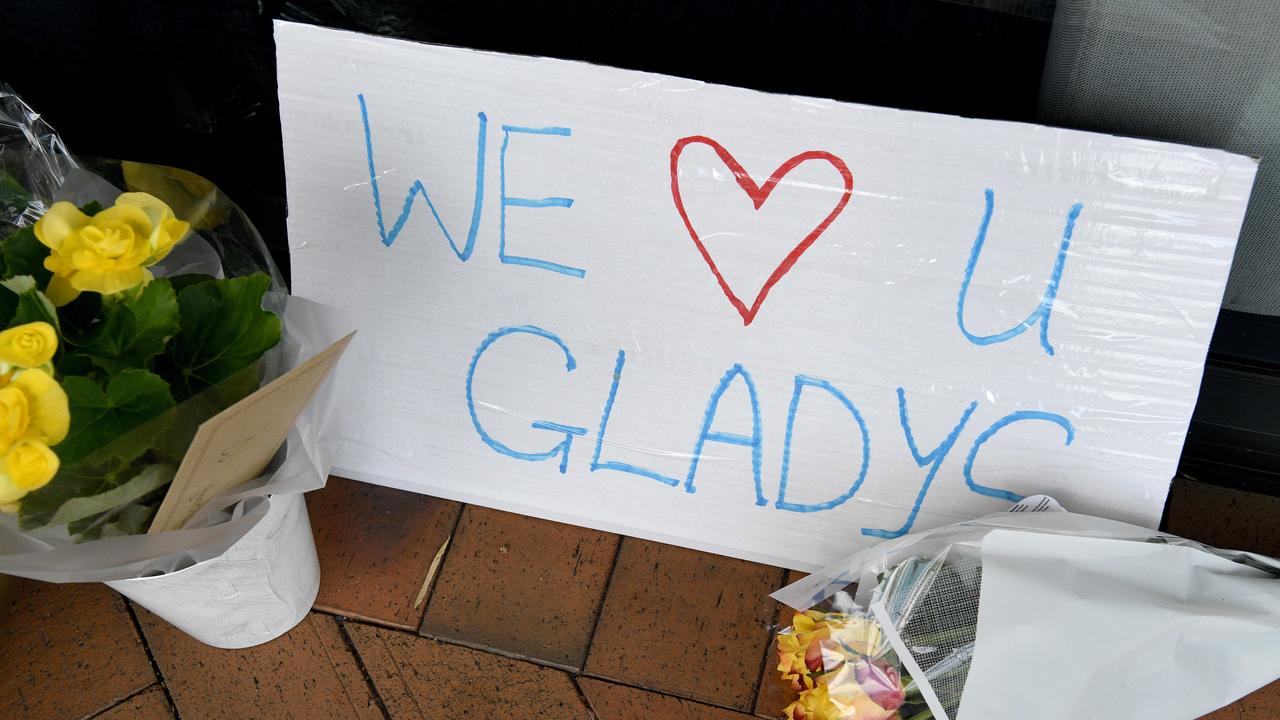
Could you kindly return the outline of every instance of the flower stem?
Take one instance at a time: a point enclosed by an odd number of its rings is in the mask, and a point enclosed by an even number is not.
[[[934,717],[933,713],[931,709],[925,709],[925,710],[907,719],[908,720],[932,720]]]

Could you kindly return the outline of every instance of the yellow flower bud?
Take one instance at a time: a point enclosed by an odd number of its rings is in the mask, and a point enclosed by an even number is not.
[[[59,307],[68,303],[85,290],[110,295],[138,287],[152,279],[147,268],[164,258],[186,235],[190,228],[188,223],[177,219],[167,204],[146,192],[121,193],[114,205],[90,217],[68,202],[56,202],[33,227],[38,240],[52,251],[43,266],[54,273],[46,292],[52,302]]]
[[[41,488],[53,478],[59,467],[59,457],[46,445],[40,441],[27,440],[21,442],[10,449],[4,460],[4,471],[13,485],[25,493]]]
[[[197,229],[206,229],[216,227],[226,221],[231,209],[230,203],[209,180],[188,171],[171,167],[126,161],[121,161],[121,168],[126,187],[130,190],[148,193],[161,199],[173,209],[177,217],[190,223]]]
[[[58,336],[52,325],[46,322],[33,322],[0,331],[0,363],[21,368],[34,368],[42,366],[51,361],[58,347]]]

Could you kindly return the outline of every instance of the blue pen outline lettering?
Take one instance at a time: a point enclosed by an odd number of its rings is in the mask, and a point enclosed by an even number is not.
[[[1068,212],[1061,243],[1040,304],[1021,322],[1008,330],[990,335],[975,335],[965,327],[964,311],[967,294],[984,244],[994,209],[994,189],[988,188],[984,190],[985,200],[985,211],[963,275],[958,297],[956,318],[960,330],[969,341],[978,345],[987,345],[1007,341],[1021,334],[1034,324],[1040,323],[1039,341],[1046,353],[1051,356],[1056,352],[1048,340],[1049,321],[1062,276],[1075,224],[1083,208],[1083,203],[1075,203]]]
[[[856,495],[866,478],[869,466],[870,443],[867,425],[854,403],[837,388],[828,381],[803,375],[796,375],[792,397],[787,416],[778,498],[774,504],[777,509],[799,512],[813,512],[827,510],[837,507]],[[862,464],[856,480],[846,492],[836,498],[826,502],[813,504],[798,504],[785,501],[785,494],[787,489],[794,423],[803,389],[805,386],[818,388],[826,391],[837,399],[852,415],[856,421],[862,435]]]
[[[553,430],[564,434],[564,440],[548,451],[536,453],[521,452],[509,447],[489,434],[479,421],[473,394],[473,378],[480,358],[498,339],[513,334],[529,334],[552,341],[564,352],[566,359],[566,371],[571,372],[576,368],[577,363],[567,345],[555,334],[535,326],[504,327],[489,334],[477,348],[468,367],[465,386],[467,406],[473,426],[483,442],[498,453],[517,459],[534,462],[560,456],[559,472],[566,473],[573,437],[585,435],[587,429],[539,420],[532,423],[533,428]]]
[[[998,420],[977,437],[968,455],[963,471],[966,483],[972,492],[1016,503],[1025,498],[1013,492],[980,485],[973,480],[972,471],[980,447],[1004,427],[1017,422],[1029,420],[1037,420],[1051,422],[1063,428],[1067,434],[1064,445],[1069,446],[1074,439],[1075,429],[1068,419],[1055,413],[1039,411],[1015,411]]]
[[[652,479],[673,487],[679,484],[678,480],[632,464],[616,461],[600,461],[601,454],[608,423],[617,394],[625,362],[625,351],[620,348],[616,360],[611,387],[602,413],[593,456],[590,467],[591,472],[602,470],[613,470],[632,474]]]
[[[377,172],[375,165],[373,144],[366,102],[363,94],[358,94],[357,99],[360,107],[370,183],[379,235],[384,246],[391,247],[409,219],[415,197],[421,195],[426,202],[437,224],[459,259],[466,263],[473,252],[482,214],[485,165],[487,117],[483,112],[478,113],[478,125],[476,177],[472,216],[465,246],[459,248],[443,222],[422,181],[416,179],[407,193],[400,214],[388,233],[385,225]]]
[[[553,197],[536,199],[509,197],[506,190],[506,160],[511,133],[520,133],[557,136],[571,136],[571,129],[566,127],[544,127],[538,128],[503,125],[503,140],[500,152],[500,194],[501,198],[499,240],[499,262],[538,268],[582,279],[587,274],[585,270],[541,259],[521,256],[510,255],[506,254],[506,216],[508,207],[540,208],[547,207],[558,207],[571,208],[574,202],[573,198]]]
[[[888,539],[899,537],[910,531],[939,468],[948,455],[978,404],[975,400],[964,410],[959,421],[943,441],[927,454],[921,454],[910,426],[904,388],[898,387],[897,392],[900,424],[904,432],[908,447],[918,467],[930,466],[911,510],[903,526],[892,531],[882,529],[862,528],[862,535]]]
[[[742,365],[736,363],[724,375],[710,397],[700,433],[694,447],[687,476],[685,482],[685,490],[689,493],[695,493],[694,480],[705,442],[710,441],[752,448],[752,464],[757,506],[763,506],[768,503],[763,494],[761,476],[762,432],[758,399],[754,381]],[[749,396],[753,419],[752,437],[737,434],[720,432],[711,430],[720,399],[735,377],[741,377],[745,382]]]

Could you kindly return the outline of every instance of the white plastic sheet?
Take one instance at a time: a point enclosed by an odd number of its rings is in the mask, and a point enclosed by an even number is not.
[[[1194,720],[1280,677],[1280,581],[1273,575],[1190,547],[1106,539],[997,530],[982,540],[983,577],[976,646],[960,709],[959,720],[1079,720],[1083,718],[1124,718],[1128,720]]]

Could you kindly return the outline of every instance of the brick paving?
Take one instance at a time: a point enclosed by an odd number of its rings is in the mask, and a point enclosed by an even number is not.
[[[333,478],[327,488],[308,497],[324,574],[314,613],[286,636],[259,647],[228,652],[203,646],[101,585],[51,585],[19,580],[12,605],[0,620],[0,718],[19,720],[391,719],[480,718],[594,718],[598,720],[730,720],[775,716],[788,699],[765,665],[771,627],[784,610],[765,596],[798,573]],[[1280,555],[1280,499],[1178,480],[1174,486],[1168,522],[1170,531],[1217,545]],[[1279,682],[1211,715],[1205,720],[1274,720],[1280,717]]]

